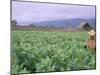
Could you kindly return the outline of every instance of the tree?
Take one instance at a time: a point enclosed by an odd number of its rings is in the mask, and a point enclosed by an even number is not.
[[[50,28],[57,28],[53,25],[50,25]]]
[[[16,20],[12,20],[12,24],[13,26],[17,25],[17,21]]]
[[[34,24],[30,24],[31,27],[38,27]]]

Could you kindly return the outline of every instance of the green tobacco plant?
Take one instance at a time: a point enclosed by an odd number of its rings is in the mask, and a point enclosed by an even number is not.
[[[95,69],[96,67],[95,54],[92,54],[89,49],[84,48],[84,44],[88,36],[86,33],[87,32],[74,32],[76,33],[68,32],[42,32],[22,31],[13,31],[12,34],[12,45],[11,49],[12,53],[11,54],[11,70],[13,74],[22,73],[28,73],[43,72],[60,71],[78,70],[91,69]]]

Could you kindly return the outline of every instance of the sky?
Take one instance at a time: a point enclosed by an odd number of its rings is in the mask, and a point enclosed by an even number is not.
[[[84,19],[90,19],[95,18],[95,6],[87,6],[77,5],[59,4],[42,3],[26,2],[24,2],[12,1],[12,20],[16,20],[18,24],[28,25],[32,23],[46,21],[58,20],[65,19],[79,18]]]

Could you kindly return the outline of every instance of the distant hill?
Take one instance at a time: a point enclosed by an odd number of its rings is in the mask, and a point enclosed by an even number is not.
[[[71,25],[69,26],[74,28],[77,27],[80,23],[84,21],[87,22],[94,27],[95,27],[96,23],[95,19],[86,19],[74,18],[75,19],[70,19],[64,20],[66,19],[61,20],[63,19],[59,20],[47,21],[40,22],[34,23],[32,24],[35,25],[38,27],[42,27],[49,26],[47,27],[53,26],[57,28],[63,27],[64,28],[69,27],[67,26]]]

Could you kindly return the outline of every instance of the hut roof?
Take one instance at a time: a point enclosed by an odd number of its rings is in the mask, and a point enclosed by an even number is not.
[[[77,28],[83,28],[85,24],[86,25],[89,25],[89,27],[92,27],[89,23],[85,22],[81,22],[78,26]]]

